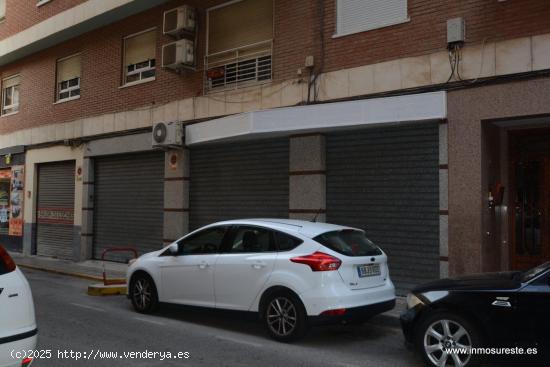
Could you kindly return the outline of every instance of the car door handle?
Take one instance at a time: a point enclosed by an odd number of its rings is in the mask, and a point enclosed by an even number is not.
[[[260,263],[255,263],[251,265],[254,269],[261,269],[267,266],[266,265],[265,263],[258,262]]]
[[[197,266],[201,269],[205,269],[209,267],[210,265],[207,263],[201,263]]]

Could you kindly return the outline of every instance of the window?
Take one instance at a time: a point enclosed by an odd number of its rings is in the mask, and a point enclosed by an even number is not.
[[[273,9],[273,0],[242,0],[218,6],[209,9],[207,14],[208,20],[207,55],[205,60],[206,66],[206,89],[218,89],[233,88],[259,82],[271,80],[272,70]]]
[[[155,67],[156,63],[155,59],[156,55],[156,29],[145,31],[136,35],[130,36],[124,39],[124,84],[131,84],[155,79]]]
[[[2,115],[5,115],[15,113],[19,111],[19,96],[20,76],[13,76],[8,78],[7,78],[2,81]]]
[[[299,239],[284,233],[280,232],[275,232],[278,251],[289,251],[297,247],[298,246],[303,243],[303,241]]]
[[[80,97],[80,93],[81,59],[80,55],[75,55],[70,57],[58,60],[57,65],[57,101],[61,101],[75,99]]]
[[[368,239],[363,232],[356,230],[343,230],[339,231],[333,231],[322,234],[314,238],[314,240],[327,247],[332,250],[347,256],[377,256],[382,254],[379,248]]]
[[[0,0],[0,21],[4,19],[5,18],[6,10],[6,0]]]
[[[392,25],[408,21],[407,0],[337,0],[337,36],[355,33],[374,29]]]
[[[180,255],[214,254],[218,252],[228,227],[221,226],[219,227],[208,228],[180,241],[178,244],[178,251]]]
[[[229,251],[231,253],[247,253],[270,252],[274,251],[274,246],[272,238],[272,232],[266,229],[255,227],[242,226],[237,229],[230,246]]]

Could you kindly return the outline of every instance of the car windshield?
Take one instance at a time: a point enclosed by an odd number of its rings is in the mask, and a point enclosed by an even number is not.
[[[381,250],[372,242],[368,239],[362,231],[354,230],[341,230],[339,231],[333,231],[324,233],[314,238],[314,240],[318,242],[332,250],[347,256],[376,256],[382,254]]]
[[[546,262],[546,263],[540,265],[536,267],[526,271],[521,274],[521,282],[523,283],[528,282],[544,272],[549,269],[550,269],[550,262]]]

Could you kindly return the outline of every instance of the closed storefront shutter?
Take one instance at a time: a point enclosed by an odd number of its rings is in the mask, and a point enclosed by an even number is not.
[[[288,138],[253,142],[212,145],[191,149],[190,184],[190,229],[195,229],[207,224],[223,220],[258,217],[270,217],[287,218],[289,197],[288,178],[289,167]]]
[[[329,222],[357,227],[366,230],[367,236],[377,244],[388,254],[391,277],[399,293],[403,293],[416,285],[439,277],[439,228],[438,127],[437,123],[372,129],[327,135],[327,218]]]
[[[74,259],[74,214],[75,192],[75,161],[67,161],[65,162],[60,162],[41,164],[38,167],[37,225],[37,254],[41,256],[46,256],[67,259]]]
[[[115,247],[135,247],[141,254],[162,248],[164,194],[164,152],[149,152],[147,153],[97,158],[94,160],[95,174],[94,236],[93,247],[94,258],[99,259],[104,249]],[[120,254],[114,253],[107,256],[108,260],[123,261],[130,257],[126,254]]]

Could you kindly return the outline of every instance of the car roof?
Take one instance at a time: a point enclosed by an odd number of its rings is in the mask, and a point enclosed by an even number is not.
[[[254,225],[266,227],[283,231],[289,233],[298,233],[307,237],[312,238],[327,232],[345,230],[345,229],[360,230],[356,228],[321,222],[313,222],[302,220],[289,219],[271,218],[257,218],[253,219],[244,219],[224,221],[212,224],[213,225]]]

